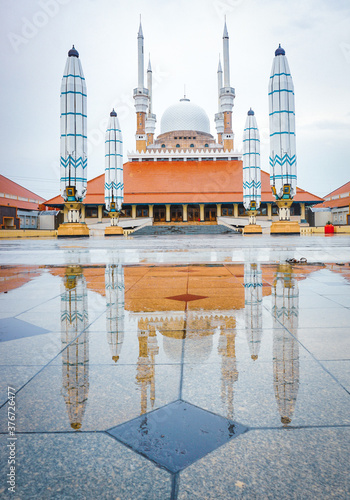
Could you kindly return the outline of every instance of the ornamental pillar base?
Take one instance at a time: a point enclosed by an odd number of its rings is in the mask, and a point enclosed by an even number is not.
[[[89,237],[89,230],[85,222],[81,222],[80,215],[80,211],[82,207],[82,202],[73,201],[71,202],[66,202],[64,212],[67,213],[67,222],[65,222],[58,227],[57,234],[57,238],[64,237]]]
[[[105,236],[122,236],[124,235],[123,228],[119,226],[107,226],[105,230]]]
[[[109,216],[111,219],[111,225],[105,228],[105,236],[122,236],[124,235],[123,228],[117,225],[119,220],[120,212],[118,211],[111,211],[109,212]]]
[[[270,234],[274,235],[293,234],[300,234],[300,226],[298,222],[290,220],[290,208],[294,200],[289,198],[283,199],[275,201],[279,209],[279,221],[272,222],[270,230]]]
[[[260,225],[254,224],[249,224],[244,227],[243,232],[244,235],[249,234],[262,234],[262,228]]]
[[[273,235],[282,235],[284,234],[289,235],[293,234],[300,235],[300,226],[298,222],[296,221],[287,221],[279,220],[281,221],[276,221],[272,222],[270,230],[270,234]]]
[[[89,229],[86,224],[87,223],[71,223],[67,222],[62,224],[58,227],[57,233],[57,237],[59,238],[64,237],[89,237]]]

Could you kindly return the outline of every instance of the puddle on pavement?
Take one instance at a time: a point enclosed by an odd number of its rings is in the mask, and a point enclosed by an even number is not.
[[[129,397],[136,401],[137,411],[123,417],[124,422],[109,431],[114,437],[175,473],[246,429],[234,420],[234,387],[239,377],[239,362],[258,362],[261,346],[264,341],[264,299],[270,298],[272,341],[272,355],[268,361],[272,366],[273,377],[271,381],[280,421],[285,427],[291,424],[300,386],[300,346],[298,341],[299,295],[299,282],[313,278],[313,274],[321,270],[333,271],[348,283],[350,279],[350,269],[335,265],[267,264],[252,263],[238,264],[223,264],[170,266],[158,265],[56,266],[49,269],[49,273],[59,281],[60,291],[57,306],[60,310],[60,324],[52,325],[52,330],[60,332],[62,354],[60,358],[62,374],[61,392],[53,397],[63,398],[68,424],[72,430],[84,430],[84,418],[90,403],[90,359],[93,354],[90,345],[97,333],[101,333],[98,347],[103,364],[118,366],[121,371],[132,365],[132,381],[137,390]],[[203,375],[210,363],[216,366],[221,378],[221,386],[217,389],[226,415],[215,415],[187,403],[182,392],[185,363],[202,364]],[[178,392],[172,405],[158,400],[157,365],[180,366]],[[22,336],[39,334],[47,331],[28,323],[24,325],[14,318],[6,318],[4,340],[20,341]],[[244,331],[245,341],[249,349],[249,359],[238,359],[237,331]],[[103,297],[105,305],[97,322],[90,325],[95,303],[87,297]],[[25,289],[26,279],[12,279],[11,292],[5,297],[15,297],[16,290]],[[15,277],[18,268],[2,268],[2,276]],[[36,286],[40,288],[40,272],[30,270],[38,278]],[[106,384],[113,385],[113,376],[109,375]],[[171,415],[168,419],[161,418],[162,413]],[[191,436],[197,436],[190,446]],[[6,312],[6,299],[2,309]]]

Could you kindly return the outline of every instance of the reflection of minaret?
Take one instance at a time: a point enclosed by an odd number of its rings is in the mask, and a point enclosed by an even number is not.
[[[119,264],[118,266],[114,265],[107,265],[105,273],[106,300],[107,304],[106,320],[107,340],[111,350],[113,361],[117,362],[120,356],[120,353],[124,337],[124,294],[125,290],[124,279],[124,268]]]
[[[260,348],[262,335],[262,275],[260,267],[260,264],[254,264],[246,263],[244,267],[245,306],[245,328],[251,356],[251,359],[257,360]]]
[[[279,266],[274,281],[272,292],[274,303],[273,307],[274,325],[273,352],[274,384],[275,394],[282,424],[290,424],[295,407],[299,385],[299,344],[296,338],[297,337],[299,296],[297,282],[292,273],[292,267],[288,264]]]
[[[62,392],[65,401],[70,422],[73,429],[77,430],[81,428],[83,418],[88,397],[89,385],[89,338],[86,330],[88,322],[87,301],[87,287],[81,266],[69,266],[66,269],[61,298],[61,337],[63,350],[62,355]]]
[[[236,323],[233,318],[229,318],[226,327],[221,327],[221,331],[218,346],[218,352],[222,357],[221,382],[221,398],[227,409],[227,418],[233,418],[233,385],[238,379],[238,374],[236,361],[235,344],[235,340],[236,334],[235,330]]]
[[[156,331],[154,326],[149,325],[147,320],[145,321],[140,318],[138,326],[139,354],[137,365],[137,373],[136,380],[141,389],[141,414],[147,413],[147,401],[148,385],[150,388],[150,397],[151,407],[153,408],[155,400],[155,357],[159,352],[159,348],[157,342]]]

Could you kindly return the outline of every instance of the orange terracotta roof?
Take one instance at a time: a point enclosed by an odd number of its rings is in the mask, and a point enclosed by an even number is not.
[[[124,204],[173,203],[242,203],[243,195],[243,174],[241,161],[172,161],[156,162],[152,161],[130,162],[124,164]],[[104,174],[88,181],[87,192],[84,204],[104,204]],[[269,174],[262,170],[261,174],[262,186],[262,202],[274,202],[270,185]],[[323,201],[323,199],[297,187],[297,193],[294,199],[300,202],[311,202],[315,203]],[[46,205],[64,204],[61,195],[47,201]]]
[[[45,201],[44,199],[31,191],[25,188],[14,182],[2,175],[0,175],[0,205],[10,206],[22,209],[37,210],[39,205]]]
[[[340,208],[345,207],[350,205],[350,196],[349,196],[342,198],[338,198],[334,200],[325,201],[324,203],[317,205],[317,208]]]
[[[324,198],[330,198],[334,196],[341,195],[341,194],[350,192],[350,181],[349,181],[337,189],[326,195]]]

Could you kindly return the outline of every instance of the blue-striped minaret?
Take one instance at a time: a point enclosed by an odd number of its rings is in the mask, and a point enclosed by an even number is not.
[[[105,137],[105,205],[111,219],[111,228],[106,228],[105,235],[119,234],[123,234],[122,229],[117,226],[118,221],[122,206],[124,195],[123,170],[123,144],[122,135],[117,114],[113,108],[110,116]]]
[[[261,182],[260,159],[260,137],[254,112],[251,108],[248,112],[243,135],[243,203],[246,210],[259,210],[261,199]]]
[[[61,112],[60,120],[61,128],[60,151],[61,177],[60,181],[61,185],[61,194],[65,202],[82,202],[86,194],[87,178],[87,93],[85,80],[78,52],[74,47],[69,51],[61,86],[60,104]],[[74,206],[75,210],[68,210],[68,222],[79,222],[79,210]]]
[[[250,108],[247,115],[243,136],[243,204],[249,215],[249,225],[245,226],[244,233],[262,233],[261,225],[256,225],[256,214],[260,206],[261,198],[261,181],[260,158],[260,138],[254,111]]]
[[[294,87],[287,59],[285,55],[285,51],[280,45],[275,52],[269,84],[269,105],[270,127],[270,181],[273,193],[276,198],[280,211],[280,220],[290,221],[290,206],[296,193],[296,184],[297,180],[296,161],[295,119]],[[280,200],[285,200],[285,203],[279,203]]]

